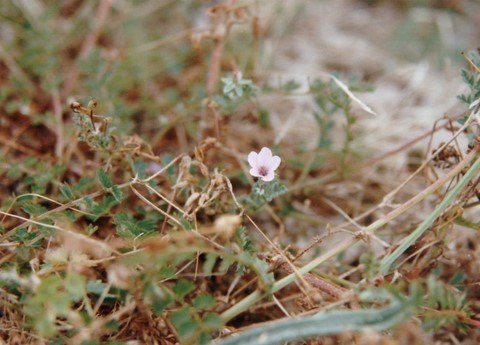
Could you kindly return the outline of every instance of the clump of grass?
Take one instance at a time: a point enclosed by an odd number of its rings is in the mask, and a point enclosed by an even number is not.
[[[40,2],[8,2],[2,14],[4,27],[13,34],[0,40],[0,71],[5,77],[0,94],[2,102],[0,172],[0,253],[1,339],[5,342],[65,344],[194,343],[242,344],[261,340],[265,343],[324,337],[325,342],[352,342],[362,330],[375,330],[380,338],[396,337],[382,331],[394,329],[416,317],[421,327],[439,340],[450,337],[467,339],[478,324],[473,290],[479,275],[469,258],[475,250],[455,237],[467,228],[477,232],[479,157],[478,106],[480,58],[472,52],[467,58],[472,69],[461,72],[470,92],[458,97],[469,106],[463,114],[443,120],[426,138],[447,127],[452,131],[451,140],[427,155],[417,171],[396,184],[397,188],[385,196],[380,179],[360,185],[366,198],[354,208],[349,187],[373,168],[381,172],[381,160],[411,147],[416,138],[378,157],[368,158],[358,142],[359,112],[376,115],[357,95],[368,88],[353,76],[333,73],[312,81],[304,93],[317,106],[312,116],[317,126],[312,150],[294,138],[275,143],[269,112],[256,98],[265,93],[285,98],[299,90],[293,80],[277,86],[267,85],[255,68],[262,41],[269,34],[256,13],[255,5],[228,1],[206,8],[202,2],[145,2],[136,5],[101,0],[97,3],[70,1],[57,5]],[[271,147],[267,158],[246,159],[250,151],[258,152],[263,147]],[[414,179],[419,187],[411,196],[402,188]],[[469,147],[462,147],[454,140],[466,135]],[[332,134],[337,123],[343,123],[342,135]],[[428,184],[419,176],[422,171],[433,178]],[[64,34],[59,40],[52,39],[60,29]],[[252,49],[240,49],[247,40]],[[427,207],[429,216],[422,215],[422,207]],[[308,238],[308,244],[294,239]],[[330,197],[333,187],[339,192]]]

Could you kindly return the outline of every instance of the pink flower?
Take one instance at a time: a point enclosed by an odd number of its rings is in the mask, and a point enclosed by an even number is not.
[[[256,177],[260,177],[264,181],[272,181],[275,176],[275,171],[279,166],[281,162],[281,158],[278,156],[273,156],[271,150],[264,146],[258,154],[253,151],[249,153],[248,157],[248,161],[251,167],[249,172],[252,176]]]

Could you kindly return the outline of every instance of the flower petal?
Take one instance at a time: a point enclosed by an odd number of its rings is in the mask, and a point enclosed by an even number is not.
[[[252,167],[249,171],[250,175],[251,175],[255,177],[263,177],[262,174],[261,176],[257,168],[256,167]]]
[[[268,174],[265,176],[261,176],[261,178],[262,180],[267,182],[271,181],[275,178],[275,174],[273,170],[269,170]]]
[[[278,156],[273,156],[269,161],[268,165],[269,171],[273,171],[272,172],[278,168],[281,163],[281,158]]]
[[[258,154],[255,152],[253,151],[249,153],[248,157],[248,161],[251,167],[256,167],[257,165]]]
[[[268,163],[269,161],[272,157],[272,152],[269,148],[265,147],[263,147],[259,153],[258,155],[257,162],[258,165],[268,166]]]

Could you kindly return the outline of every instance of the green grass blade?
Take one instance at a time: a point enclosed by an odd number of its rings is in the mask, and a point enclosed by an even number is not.
[[[381,274],[385,275],[389,270],[392,264],[416,241],[431,225],[455,200],[457,196],[470,181],[477,175],[480,170],[480,159],[477,159],[471,167],[454,187],[450,190],[442,201],[428,217],[419,225],[417,229],[404,239],[399,247],[389,255],[383,258],[380,268]]]
[[[367,291],[361,295],[366,300],[371,300],[376,298],[383,300],[387,299],[391,301],[388,307],[357,310],[343,310],[324,312],[310,316],[299,318],[289,318],[261,325],[247,330],[237,335],[231,336],[213,344],[220,345],[261,344],[263,345],[278,344],[287,341],[291,341],[315,337],[331,335],[347,331],[359,331],[365,329],[384,330],[390,328],[409,317],[412,312],[412,306],[410,302],[393,295],[383,290],[378,291]]]

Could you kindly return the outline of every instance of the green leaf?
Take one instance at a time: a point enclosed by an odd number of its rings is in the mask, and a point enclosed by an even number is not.
[[[202,318],[203,323],[211,329],[213,330],[217,330],[221,328],[223,325],[221,319],[218,314],[214,313],[206,313]]]
[[[64,165],[60,164],[55,164],[52,168],[48,170],[48,174],[50,178],[49,180],[51,181],[57,179],[66,169],[66,167]]]
[[[89,210],[90,212],[91,213],[95,215],[95,217],[89,217],[94,219],[92,220],[96,220],[102,216],[103,216],[109,213],[110,209],[117,204],[118,204],[116,200],[111,196],[105,196],[100,203],[99,203],[95,205]]]
[[[198,325],[197,321],[196,321],[192,319],[193,320],[191,320],[180,325],[177,329],[179,333],[179,335],[181,339],[185,339],[193,335],[197,329]]]
[[[147,165],[143,160],[138,160],[134,161],[130,161],[130,164],[132,169],[135,176],[140,179],[144,179],[146,177]]]
[[[32,168],[39,163],[40,163],[37,157],[32,156],[28,156],[23,162],[24,165],[28,168]]]
[[[142,234],[146,234],[154,232],[156,229],[156,222],[148,219],[139,221],[130,215],[124,212],[120,212],[122,213],[117,213],[114,217],[114,221],[116,225],[116,230],[118,235],[122,237],[129,238],[134,238]]]
[[[39,298],[47,301],[51,299],[55,295],[62,285],[62,281],[60,277],[55,275],[51,275],[43,279],[40,285],[37,290],[37,294],[36,294]]]
[[[226,83],[225,84],[223,88],[223,94],[226,95],[230,93],[231,91],[235,89],[235,84],[233,82],[229,81]]]
[[[136,224],[139,230],[137,230],[141,233],[151,233],[157,230],[157,224],[154,220],[150,219],[143,219],[145,220],[141,220],[137,221],[137,224]]]
[[[252,210],[257,210],[266,203],[271,201],[275,198],[287,192],[286,186],[281,183],[276,179],[270,182],[266,182],[259,180],[253,185],[252,190],[249,196],[245,198],[247,202]]]
[[[188,307],[184,307],[172,313],[170,320],[174,326],[177,330],[181,339],[185,339],[194,334],[195,331],[198,327],[197,323],[190,314],[190,311]]]
[[[173,157],[170,153],[166,153],[162,155],[161,159],[161,163],[159,163],[163,166],[166,166],[173,161],[174,158]],[[175,174],[175,167],[174,165],[170,165],[168,169],[166,171],[168,177],[171,182],[176,181],[177,178]]]
[[[66,289],[69,296],[72,301],[77,302],[81,300],[86,294],[86,279],[81,275],[77,273],[73,272],[69,272],[66,277]]]
[[[301,84],[300,84],[294,80],[289,80],[281,86],[287,92],[291,92],[296,90],[300,88],[301,86]]]
[[[90,177],[82,177],[78,182],[77,184],[72,187],[73,191],[77,194],[82,192],[92,187],[93,186],[95,181],[94,178]]]
[[[110,331],[114,332],[118,331],[119,327],[120,327],[120,323],[116,320],[113,319],[104,324],[105,329],[109,330]]]
[[[161,279],[165,279],[172,278],[174,277],[177,271],[178,270],[174,267],[161,267],[158,273],[158,277]]]
[[[121,190],[116,185],[111,187],[111,193],[114,197],[117,202],[121,202],[122,198],[123,198],[123,194]]]
[[[173,292],[174,292],[177,298],[182,299],[188,294],[194,290],[195,290],[196,286],[193,282],[184,279],[180,279],[175,285],[173,288]]]
[[[282,184],[276,179],[275,179],[269,183],[266,184],[264,196],[268,203],[269,202],[273,200],[273,199],[287,192],[287,190],[286,186]]]
[[[268,108],[262,107],[259,110],[259,124],[261,128],[265,128],[265,129],[270,127],[270,116]]]
[[[96,295],[101,295],[104,291],[107,285],[99,280],[95,281],[90,280],[90,281],[87,282],[86,288],[89,293],[92,293]]]
[[[233,263],[233,260],[229,258],[225,257],[222,257],[222,259],[219,268],[218,267],[219,272],[224,273],[228,272],[227,271]]]
[[[110,178],[106,172],[102,169],[99,169],[97,172],[97,178],[101,185],[104,190],[106,190],[112,187],[113,185],[113,184]]]
[[[100,345],[100,342],[97,340],[84,340],[86,341],[82,341],[80,345]]]
[[[184,230],[188,231],[193,229],[195,228],[194,223],[188,220],[183,217],[180,217],[180,222]]]
[[[82,200],[83,202],[88,209],[92,209],[95,205],[94,201],[92,197],[93,196],[87,195],[82,198]]]
[[[215,300],[213,296],[208,294],[201,294],[203,295],[198,295],[193,301],[193,306],[198,310],[208,309],[213,307],[215,304]]]
[[[275,282],[274,277],[272,272],[270,272],[270,268],[267,262],[258,258],[255,254],[251,254],[246,252],[242,252],[239,256],[240,256],[242,262],[243,262],[251,269],[257,274],[264,286],[263,287],[269,292]]]
[[[251,254],[254,254],[253,242],[252,241],[248,236],[246,228],[244,226],[240,226],[240,227],[236,229],[236,238],[238,239],[239,243],[241,246],[242,250],[247,252]]]
[[[210,343],[211,337],[209,333],[203,332],[199,335],[198,342],[198,344],[201,345],[206,345]]]
[[[163,297],[165,298],[160,298],[156,300],[152,303],[152,309],[154,313],[156,316],[160,316],[166,308],[174,302],[174,298],[169,295],[167,295]]]
[[[66,210],[62,212],[57,212],[53,213],[51,217],[56,220],[62,217],[66,218],[68,221],[73,223],[77,221],[78,217],[77,218],[77,214],[70,210]]]
[[[422,295],[427,297],[425,297],[424,305],[429,308],[438,311],[434,313],[425,312],[424,318],[422,326],[426,331],[434,330],[448,324],[452,324],[457,328],[465,328],[466,325],[462,324],[458,316],[462,314],[467,315],[469,314],[469,309],[468,302],[465,295],[455,289],[450,287],[438,280],[432,275],[427,279],[427,291]]]
[[[98,229],[98,226],[96,225],[94,225],[90,223],[91,224],[88,224],[87,228],[87,232],[89,236],[93,235]]]
[[[47,317],[38,317],[33,320],[34,329],[35,328],[39,335],[47,338],[52,336],[56,334],[57,332],[54,323],[46,318]]]
[[[7,172],[7,177],[13,180],[19,179],[22,174],[20,167],[18,164],[11,164]]]
[[[182,308],[173,312],[172,313],[170,317],[171,322],[175,325],[179,325],[183,323],[187,322],[192,319],[191,318],[190,312],[189,308],[185,306],[185,307]]]
[[[66,316],[70,310],[70,301],[71,303],[69,296],[62,291],[57,291],[54,295],[50,296],[50,309],[54,311],[55,314],[62,316]]]
[[[210,276],[212,274],[213,268],[216,262],[218,257],[216,254],[212,253],[208,253],[206,256],[205,263],[204,261],[203,268],[204,273],[206,276]]]
[[[63,288],[64,283],[60,277],[55,275],[51,275],[43,279],[37,289],[35,295],[27,297],[24,306],[24,312],[32,321],[35,328],[40,335],[46,337],[52,337],[56,332],[55,323],[54,323],[57,316],[66,316],[70,311],[70,300]],[[45,317],[48,312],[49,317]]]
[[[26,242],[35,238],[38,234],[37,232],[33,231],[29,231],[25,228],[18,228],[15,232],[12,237],[12,240],[16,241],[25,242]]]
[[[29,203],[25,203],[22,208],[23,210],[31,216],[37,216],[45,213],[49,210],[43,206]]]
[[[450,278],[449,284],[454,286],[463,284],[466,278],[466,275],[464,271],[457,271],[451,279]]]

